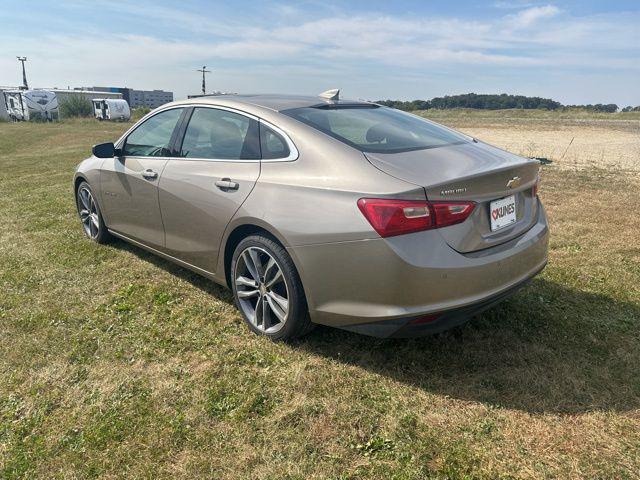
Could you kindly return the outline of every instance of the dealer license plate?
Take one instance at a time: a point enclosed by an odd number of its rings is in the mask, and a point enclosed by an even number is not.
[[[516,207],[515,196],[513,195],[501,199],[490,202],[490,211],[491,231],[495,231],[506,227],[516,222]]]

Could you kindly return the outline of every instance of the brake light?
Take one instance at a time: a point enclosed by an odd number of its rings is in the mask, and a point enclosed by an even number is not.
[[[539,179],[538,179],[532,188],[532,194],[534,198],[537,197],[539,188]]]
[[[431,204],[435,212],[436,222],[436,228],[439,228],[452,225],[463,222],[471,213],[475,207],[475,203],[471,202],[435,202]]]
[[[372,226],[381,237],[387,237],[419,231],[432,228],[433,224],[432,213],[426,201],[417,201],[361,198],[358,202],[358,206],[363,214]]]
[[[452,225],[463,222],[471,214],[476,204],[472,202],[435,202],[404,200],[368,198],[363,198],[358,201],[358,207],[372,226],[381,237],[388,237]]]

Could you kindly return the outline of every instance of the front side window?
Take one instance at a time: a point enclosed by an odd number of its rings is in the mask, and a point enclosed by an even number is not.
[[[169,148],[173,132],[178,122],[183,111],[182,107],[165,111],[155,115],[144,122],[139,126],[127,137],[124,148],[124,156],[130,156],[166,157],[173,155]]]
[[[467,142],[468,138],[414,115],[375,105],[357,105],[353,106],[311,107],[299,108],[281,112],[290,116],[364,152],[393,153],[431,148]]]
[[[259,129],[257,121],[236,113],[224,110],[211,108],[195,108],[186,130],[180,153],[180,157],[191,158],[218,159],[225,160],[256,160],[260,158],[259,135]]]

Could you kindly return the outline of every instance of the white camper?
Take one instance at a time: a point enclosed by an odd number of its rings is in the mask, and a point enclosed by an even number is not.
[[[109,120],[128,121],[131,116],[130,108],[126,100],[120,99],[108,99],[100,98],[98,99],[93,99],[92,102],[94,110],[94,116],[99,120]]]
[[[45,90],[9,90],[3,92],[4,96],[4,100],[9,118],[14,121],[20,121],[39,120],[46,121],[57,120],[59,116],[58,101],[55,93]]]

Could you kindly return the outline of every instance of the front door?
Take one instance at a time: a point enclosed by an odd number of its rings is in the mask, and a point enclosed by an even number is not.
[[[102,197],[102,210],[109,229],[152,247],[160,248],[164,247],[164,233],[158,195],[158,186],[161,176],[171,154],[170,147],[173,133],[177,128],[183,108],[176,108],[161,112],[149,118],[128,135],[121,147],[123,155],[104,161],[100,178]]]
[[[225,109],[206,107],[195,107],[185,131],[178,158],[170,159],[164,169],[159,186],[160,205],[166,234],[166,248],[168,253],[190,264],[210,272],[214,273],[223,234],[226,226],[252,190],[260,174],[259,124],[256,119]]]

